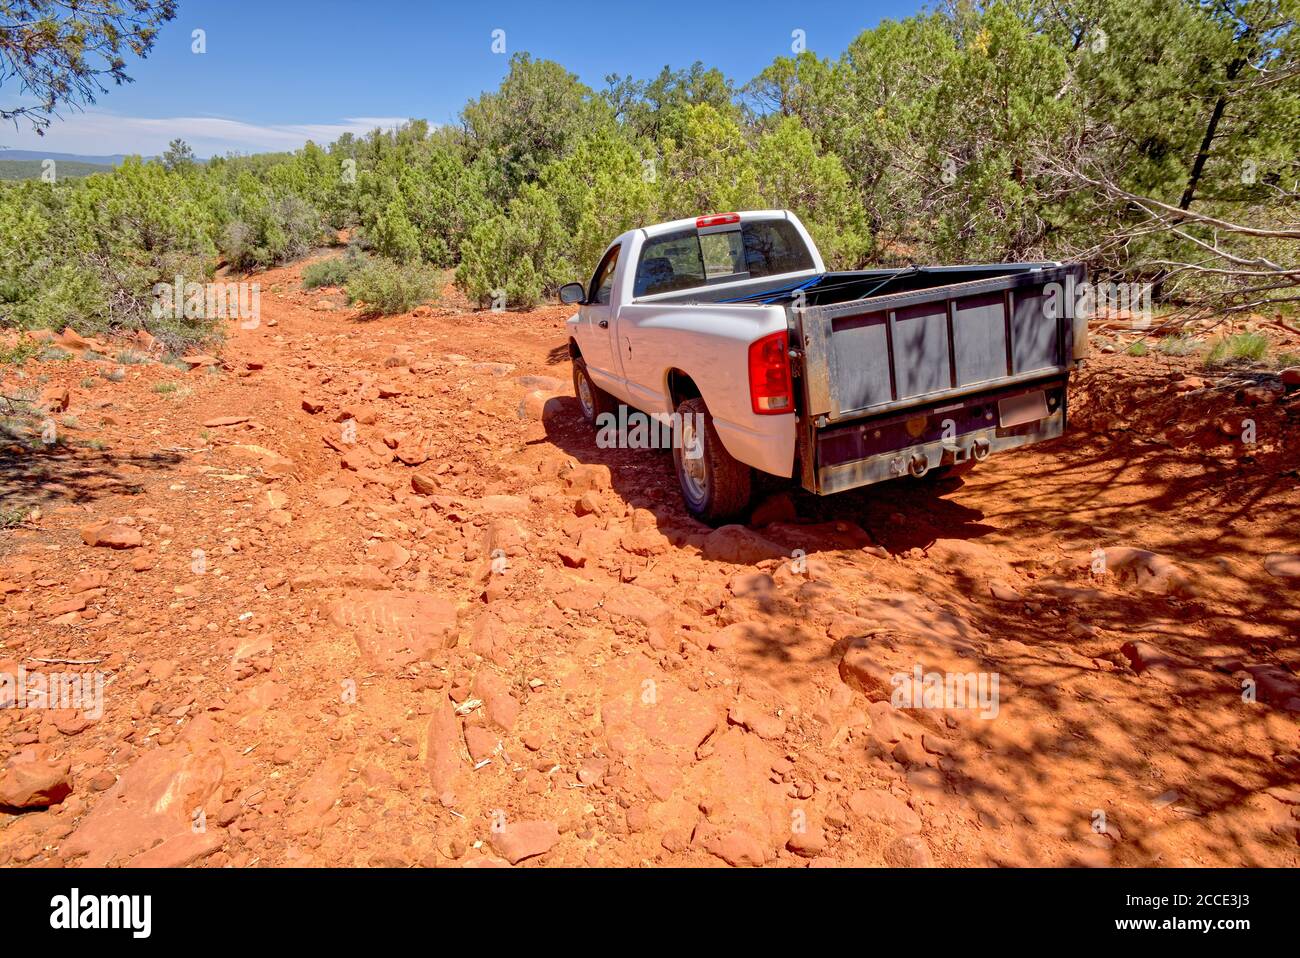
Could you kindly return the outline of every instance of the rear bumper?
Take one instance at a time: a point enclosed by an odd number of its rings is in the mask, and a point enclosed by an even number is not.
[[[972,460],[981,461],[997,453],[1061,436],[1067,421],[1065,378],[1059,378],[1026,386],[1020,385],[999,389],[940,406],[908,409],[905,413],[878,416],[819,430],[816,435],[816,467],[805,475],[804,487],[817,494],[830,494],[891,479],[923,474],[931,469]],[[1039,390],[1045,391],[1049,411],[1047,417],[1007,428],[999,425],[998,402]]]

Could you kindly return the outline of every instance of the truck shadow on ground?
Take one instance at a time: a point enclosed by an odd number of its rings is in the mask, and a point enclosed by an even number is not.
[[[750,518],[776,497],[788,499],[789,507],[781,507],[790,522],[816,527],[835,522],[855,524],[869,536],[869,543],[834,535],[832,530],[821,529],[796,545],[807,554],[877,544],[892,553],[927,548],[937,538],[977,538],[992,530],[982,522],[982,512],[945,497],[961,487],[961,480],[931,481],[900,479],[823,498],[800,489],[796,480],[756,475],[750,514],[736,521],[763,536],[764,526],[752,525]],[[576,400],[571,397],[553,397],[544,406],[545,439],[583,465],[605,465],[610,471],[612,488],[627,504],[654,512],[661,530],[675,541],[706,535],[714,530],[690,517],[684,507],[670,449],[600,448],[594,428],[583,418]],[[780,542],[793,535],[784,522],[785,532],[771,534]]]

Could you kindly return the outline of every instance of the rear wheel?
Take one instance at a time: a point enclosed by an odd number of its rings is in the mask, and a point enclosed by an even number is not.
[[[584,361],[579,356],[572,359],[572,369],[575,393],[584,417],[595,426],[602,413],[617,414],[617,403],[615,399],[595,384],[591,379]]]
[[[718,525],[737,517],[747,509],[751,495],[752,469],[732,457],[723,446],[704,401],[700,397],[683,401],[676,409],[679,431],[673,444],[673,457],[685,504],[689,513],[699,520],[711,525]]]

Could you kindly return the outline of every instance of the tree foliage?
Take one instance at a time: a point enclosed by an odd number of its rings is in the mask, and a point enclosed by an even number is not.
[[[835,59],[809,52],[778,58],[741,87],[703,62],[643,79],[614,75],[596,92],[558,64],[517,53],[499,87],[467,103],[457,123],[436,128],[421,120],[284,154],[221,158],[198,164],[178,140],[159,163],[140,162],[71,182],[0,184],[0,324],[147,324],[148,289],[180,272],[200,280],[221,265],[254,270],[296,257],[342,228],[379,263],[362,278],[391,305],[411,298],[393,270],[455,269],[456,283],[478,305],[534,306],[567,281],[588,277],[610,238],[641,223],[747,208],[792,208],[808,226],[830,267],[1024,259],[1080,259],[1098,273],[1153,281],[1170,301],[1243,309],[1295,300],[1300,71],[1294,0],[973,0],[865,30]],[[132,4],[140,53],[147,52],[153,22],[170,4]],[[53,10],[52,3],[0,1],[0,16]],[[83,17],[109,16],[109,4],[82,3]]]
[[[119,84],[132,81],[126,72],[126,54],[147,57],[156,39],[159,26],[175,17],[176,0],[76,0],[0,0],[0,89],[15,81],[20,93],[34,97],[37,103],[0,108],[0,121],[28,120],[39,134],[45,130],[61,105],[75,106],[95,102],[96,96],[107,91],[104,80]]]

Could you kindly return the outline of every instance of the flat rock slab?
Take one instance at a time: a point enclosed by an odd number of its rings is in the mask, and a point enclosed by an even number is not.
[[[192,838],[194,815],[220,786],[227,766],[218,749],[201,746],[193,749],[183,741],[142,754],[110,788],[63,845],[60,852],[65,858],[85,854],[84,867],[102,867],[112,862],[128,865],[136,856],[160,846],[160,850],[144,859],[141,864],[183,864],[205,853],[208,843]],[[209,822],[209,830],[219,837],[221,831]]]
[[[456,606],[450,601],[423,593],[390,591],[351,590],[329,605],[329,618],[335,625],[352,631],[363,659],[376,668],[394,670],[428,658],[434,650],[449,647],[457,638]]]
[[[643,657],[637,656],[630,662],[615,667],[603,686],[600,712],[610,749],[629,758],[662,750],[678,762],[691,762],[696,749],[717,729],[721,711],[704,695],[694,692]]]
[[[500,830],[493,830],[491,837],[491,842],[494,849],[512,864],[546,853],[559,841],[559,831],[554,823],[547,821],[523,821],[521,822],[506,822]]]

